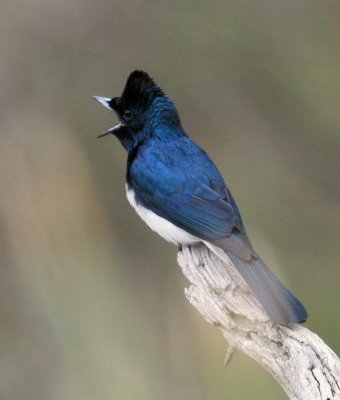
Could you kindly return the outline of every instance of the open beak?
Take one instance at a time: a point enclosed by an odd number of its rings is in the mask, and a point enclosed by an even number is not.
[[[120,129],[126,127],[126,125],[122,123],[120,123],[112,127],[106,131],[97,136],[97,138],[100,138],[106,136],[110,134],[114,134],[116,132]],[[111,111],[115,111],[111,108],[110,103],[111,99],[109,98],[98,96],[93,96],[93,99],[97,101],[101,104],[106,108],[110,110]]]
[[[114,134],[114,133],[122,128],[126,127],[126,125],[122,123],[120,123],[112,127],[106,131],[97,136],[97,138],[101,138],[110,134]]]
[[[110,108],[110,103],[111,99],[109,98],[98,96],[92,96],[93,99],[97,101],[105,107],[110,110],[113,111],[111,107]]]

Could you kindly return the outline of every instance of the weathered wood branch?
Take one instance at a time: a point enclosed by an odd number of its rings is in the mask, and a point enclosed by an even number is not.
[[[227,265],[218,258],[202,244],[194,247],[183,247],[178,253],[178,262],[191,285],[186,291],[187,298],[194,305],[207,321],[220,329],[227,340],[231,350],[227,353],[232,354],[233,348],[239,349],[254,359],[270,372],[279,383],[291,400],[340,400],[340,361],[336,354],[315,334],[303,326],[296,324],[286,327],[281,326],[270,320],[231,262]]]

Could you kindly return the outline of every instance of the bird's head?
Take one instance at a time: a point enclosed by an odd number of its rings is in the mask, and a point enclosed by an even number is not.
[[[156,98],[165,98],[163,91],[161,89],[146,72],[136,70],[130,74],[122,94],[120,97],[108,98],[104,97],[94,96],[94,99],[110,110],[115,112],[119,120],[119,123],[97,137],[102,137],[112,133],[119,138],[126,136],[131,136],[138,132],[142,131],[149,118],[149,112]]]

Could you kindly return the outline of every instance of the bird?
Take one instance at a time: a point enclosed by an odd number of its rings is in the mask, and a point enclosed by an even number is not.
[[[247,234],[241,215],[234,199],[220,172],[210,157],[187,134],[182,126],[178,112],[174,103],[145,71],[135,70],[129,75],[121,96],[112,98],[93,96],[94,99],[116,114],[119,123],[98,136],[100,138],[111,134],[116,137],[127,152],[126,181],[126,195],[130,204],[149,227],[166,240],[179,246],[192,246],[202,242],[223,261],[231,260],[234,265],[264,309],[270,319],[279,324],[286,326],[292,323],[301,323],[307,320],[307,311],[303,305],[280,281],[268,267],[253,247]]]

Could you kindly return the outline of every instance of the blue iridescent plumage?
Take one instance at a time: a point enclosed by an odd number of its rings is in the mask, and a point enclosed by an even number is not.
[[[188,244],[202,241],[221,257],[227,256],[234,264],[272,319],[282,324],[305,321],[307,313],[303,306],[282,284],[268,268],[253,248],[248,238],[237,206],[216,166],[204,151],[187,136],[181,125],[177,111],[173,103],[145,72],[135,70],[129,77],[121,98],[95,98],[117,114],[121,123],[100,136],[112,133],[118,138],[128,153],[126,180],[128,200],[148,225],[166,239],[178,244]]]

